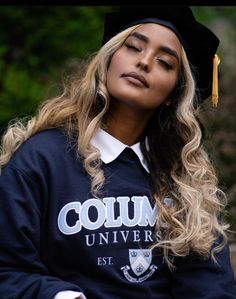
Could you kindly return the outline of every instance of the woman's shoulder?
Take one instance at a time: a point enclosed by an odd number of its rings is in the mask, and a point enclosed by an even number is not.
[[[55,150],[59,148],[62,149],[66,146],[69,141],[69,138],[66,132],[60,129],[56,128],[54,129],[47,129],[36,133],[26,140],[20,147],[18,151],[34,151],[41,152],[39,151],[47,152],[51,150]]]
[[[38,145],[47,143],[51,144],[55,144],[55,142],[65,141],[66,136],[67,138],[67,133],[63,130],[58,128],[54,128],[52,129],[46,129],[38,132],[31,136],[31,137],[25,142],[33,145],[34,143],[38,144]]]
[[[48,163],[51,161],[59,160],[74,149],[75,141],[76,139],[71,137],[64,131],[60,129],[54,128],[56,129],[49,129],[38,132],[25,141],[17,150],[12,157],[9,163],[12,164],[12,163],[21,167],[32,163],[36,164],[40,162],[43,163]]]

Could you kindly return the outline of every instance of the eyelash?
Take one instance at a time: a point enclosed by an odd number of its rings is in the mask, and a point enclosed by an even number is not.
[[[130,49],[132,49],[138,52],[139,52],[142,50],[140,49],[135,46],[131,44],[127,44],[129,43],[125,44],[126,47]]]
[[[168,70],[172,69],[172,65],[165,61],[165,60],[158,58],[157,61],[159,62]],[[131,44],[127,43],[124,45],[129,49],[139,52],[141,51],[141,49]]]
[[[166,69],[168,70],[172,69],[172,65],[165,61],[165,60],[158,58],[157,60],[162,64],[163,64]]]

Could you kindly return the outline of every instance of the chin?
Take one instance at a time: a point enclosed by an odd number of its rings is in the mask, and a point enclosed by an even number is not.
[[[152,110],[152,108],[147,105],[147,103],[137,99],[136,97],[134,98],[130,97],[130,94],[129,97],[124,97],[120,96],[112,97],[112,100],[115,105],[116,108],[120,107],[125,108],[125,107],[134,109],[135,110],[140,110],[144,112],[145,111]]]
[[[141,92],[137,90],[133,90],[129,88],[122,88],[122,87],[118,89],[120,90],[111,91],[109,94],[111,95],[112,99],[113,98],[120,101],[124,102],[137,103],[137,104],[142,102],[145,97],[145,96],[140,93]]]

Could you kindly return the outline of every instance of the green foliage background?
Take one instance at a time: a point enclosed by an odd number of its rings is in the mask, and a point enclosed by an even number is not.
[[[0,13],[1,24],[0,29],[0,135],[5,130],[7,125],[12,119],[33,114],[41,101],[58,92],[58,88],[64,76],[79,67],[80,59],[98,50],[101,43],[104,14],[113,8],[109,6],[1,6]],[[235,213],[236,209],[236,129],[236,103],[236,6],[192,6],[193,10],[197,19],[209,26],[221,39],[219,53],[222,61],[220,67],[220,103],[217,109],[211,107],[210,103],[206,102],[202,108],[202,120],[206,127],[206,145],[215,164],[220,180],[220,184],[228,194],[229,202],[228,206],[229,218],[233,229],[236,229]]]

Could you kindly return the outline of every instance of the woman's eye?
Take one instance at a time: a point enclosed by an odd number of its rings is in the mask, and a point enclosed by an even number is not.
[[[126,47],[135,51],[140,52],[141,50],[141,49],[131,44],[125,44]]]
[[[164,60],[159,58],[158,60],[157,58],[158,62],[159,62],[168,70],[173,68],[171,64]]]

